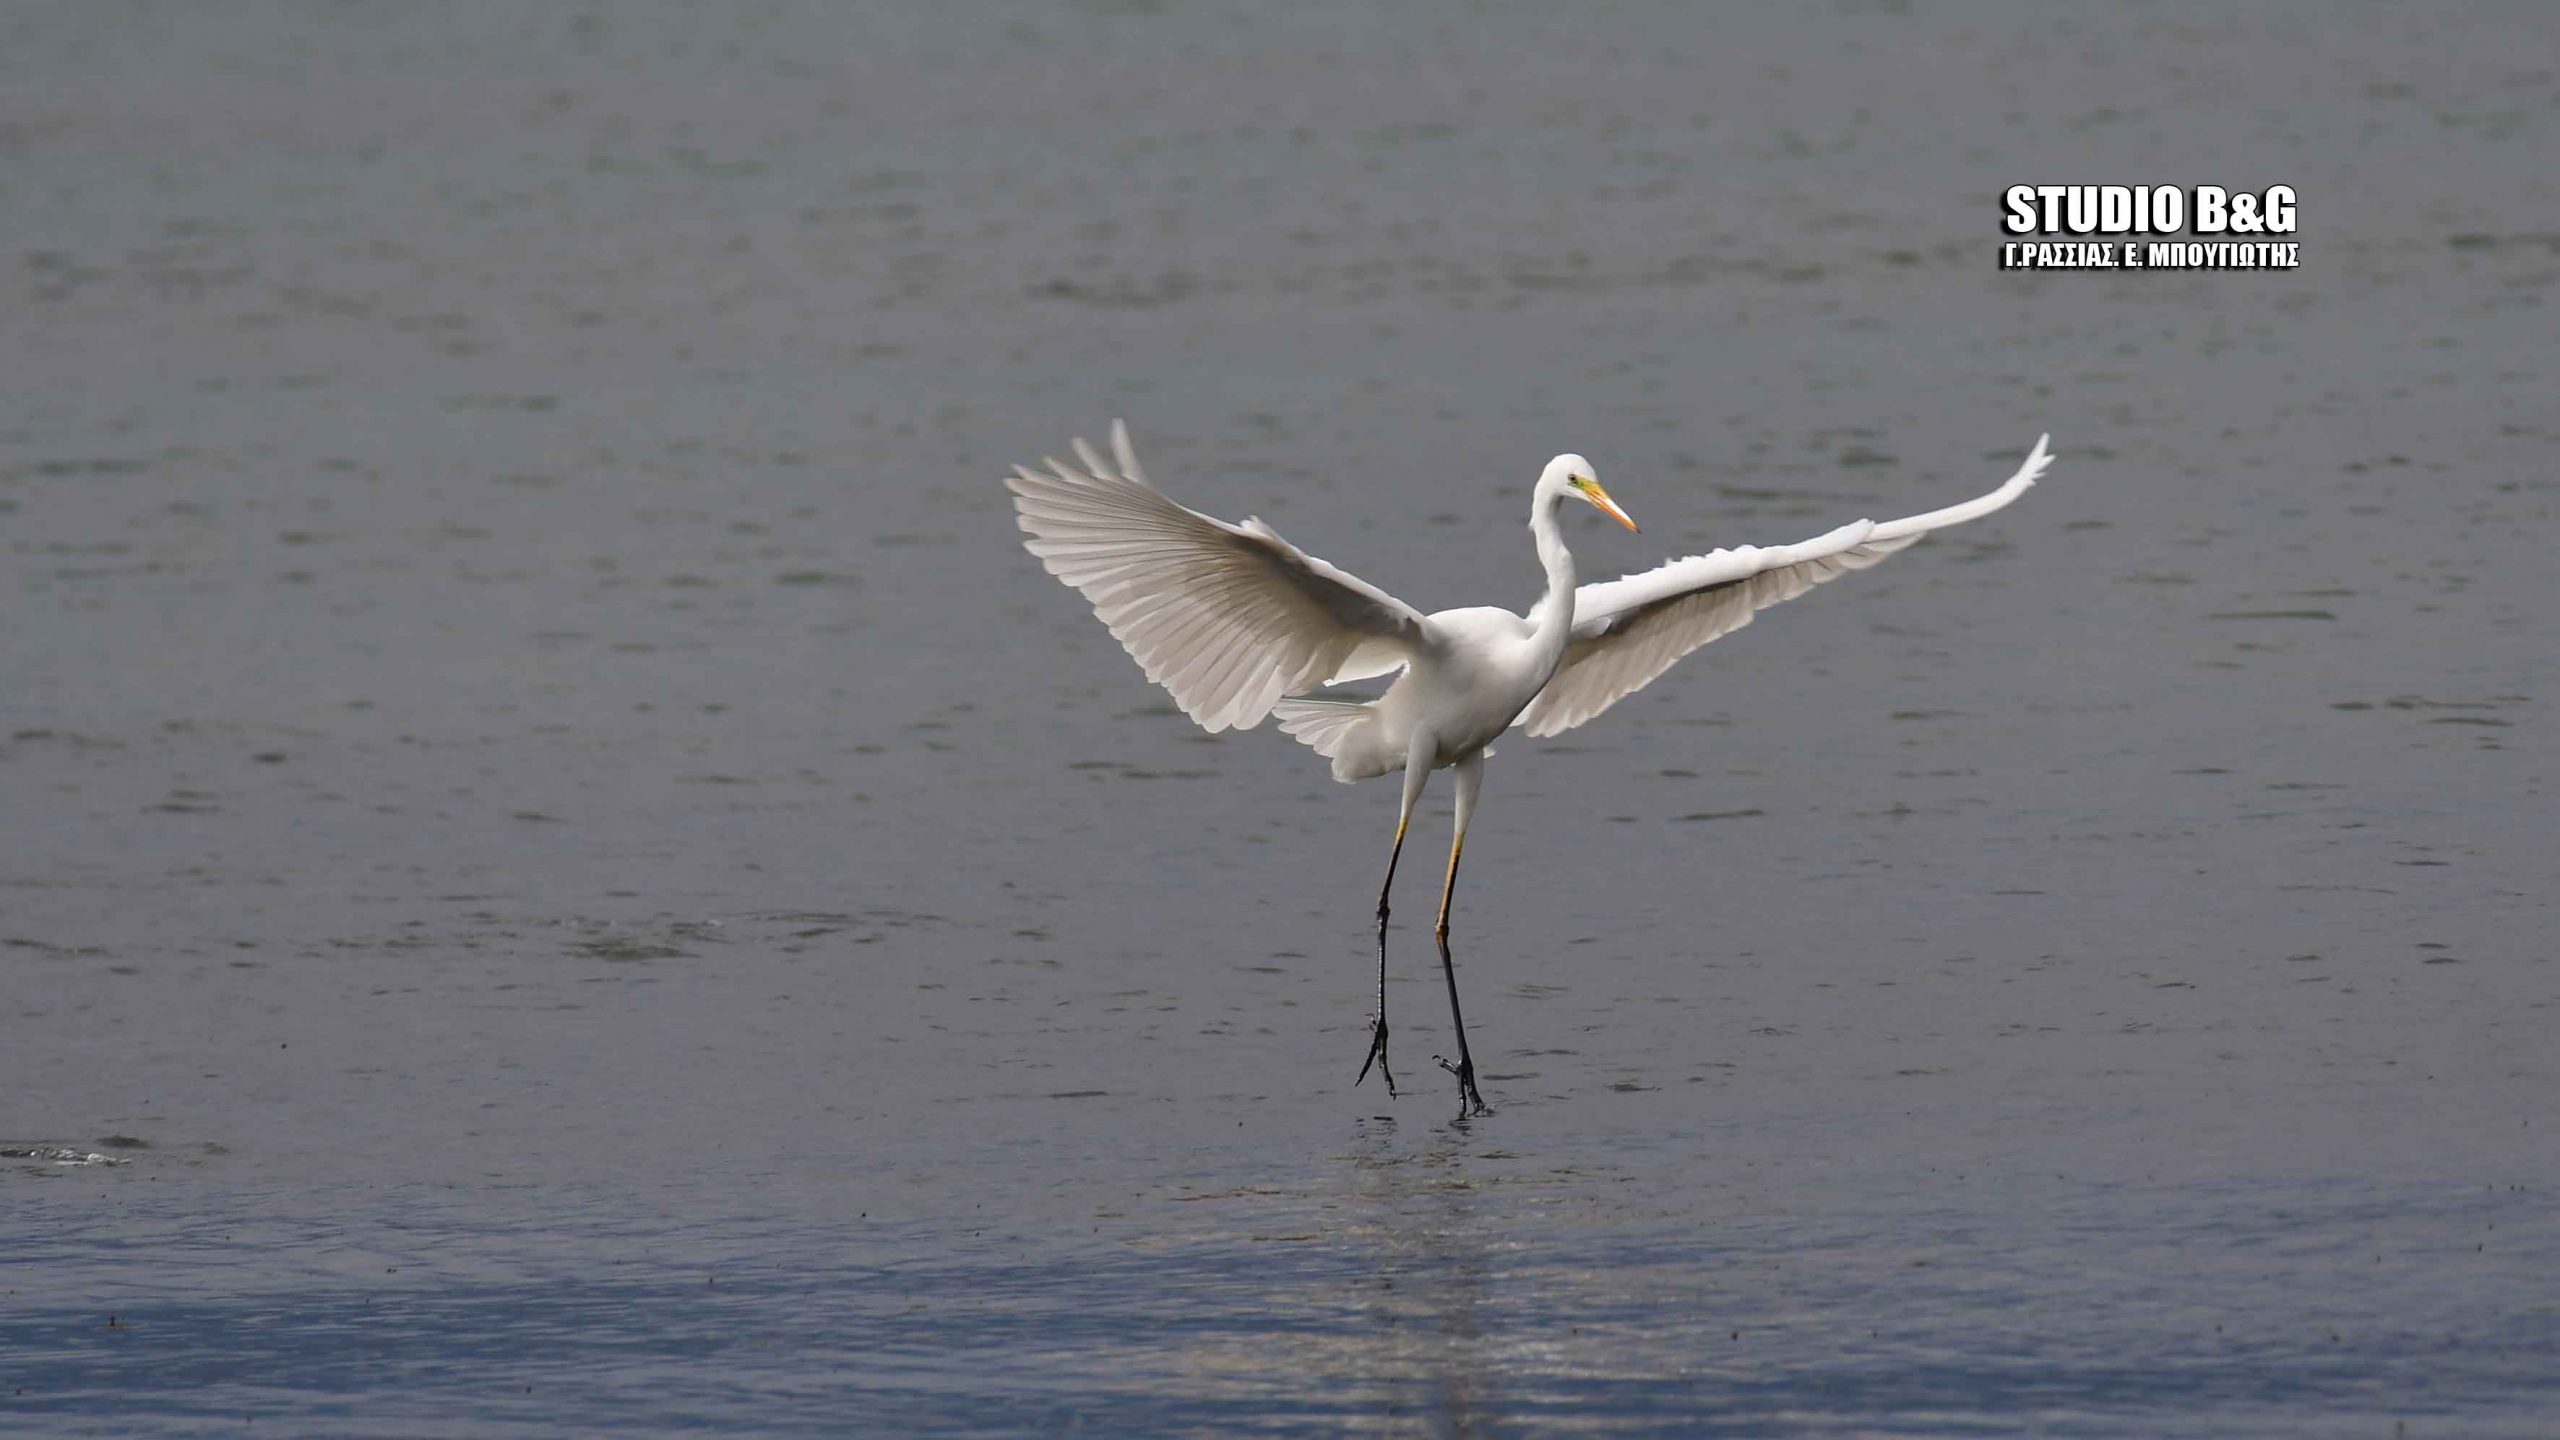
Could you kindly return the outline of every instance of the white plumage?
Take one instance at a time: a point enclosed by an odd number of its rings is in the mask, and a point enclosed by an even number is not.
[[[1751,622],[1756,612],[1794,598],[1841,575],[1867,568],[1912,544],[1928,532],[1996,512],[2032,486],[2050,463],[2046,435],[2041,437],[2019,471],[1997,489],[1969,502],[1882,524],[1860,520],[1796,545],[1718,550],[1669,562],[1651,571],[1579,587],[1575,593],[1573,627],[1559,671],[1518,719],[1531,736],[1553,735],[1582,724],[1659,676],[1684,655]]]
[[[2045,436],[2006,483],[1972,501],[1882,524],[1861,520],[1793,545],[1722,549],[1669,562],[1648,572],[1576,588],[1573,560],[1557,529],[1556,506],[1570,495],[1635,528],[1577,454],[1551,460],[1532,493],[1531,529],[1548,587],[1527,616],[1485,606],[1423,614],[1390,594],[1299,549],[1256,518],[1234,525],[1174,504],[1145,480],[1123,424],[1114,421],[1110,461],[1080,439],[1072,443],[1080,465],[1049,458],[1046,473],[1018,467],[1009,481],[1027,548],[1085,599],[1141,666],[1205,729],[1249,728],[1276,712],[1284,731],[1330,759],[1337,780],[1406,772],[1389,878],[1428,771],[1449,766],[1457,772],[1457,821],[1438,934],[1455,1020],[1458,1000],[1446,940],[1449,896],[1490,741],[1514,722],[1540,737],[1579,726],[1659,676],[1690,651],[1749,623],[1758,611],[1882,560],[1933,530],[1989,515],[2025,493],[2051,463]],[[1377,700],[1289,699],[1320,687],[1402,672]],[[1381,991],[1369,1060],[1385,1071],[1385,892],[1380,900]],[[1481,1108],[1461,1021],[1457,1027],[1462,1104]]]
[[[1236,526],[1181,507],[1146,483],[1121,422],[1112,431],[1116,469],[1079,438],[1074,444],[1082,469],[1051,458],[1049,475],[1019,468],[1010,483],[1028,549],[1055,575],[1084,594],[1113,634],[1190,717],[1212,732],[1254,726],[1270,713],[1274,701],[1333,679],[1366,639],[1401,648],[1419,642],[1428,622],[1405,603],[1301,551],[1255,518]]]

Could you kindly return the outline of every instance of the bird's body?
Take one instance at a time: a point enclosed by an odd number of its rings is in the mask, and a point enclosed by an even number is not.
[[[1574,728],[1655,678],[1689,651],[1749,622],[1755,612],[1898,551],[1932,530],[1994,512],[2028,489],[2051,461],[2043,438],[2005,485],[1970,502],[1880,525],[1861,520],[1792,546],[1720,548],[1613,581],[1581,586],[1556,520],[1562,499],[1580,498],[1634,529],[1579,455],[1556,456],[1533,489],[1530,527],[1546,590],[1525,616],[1492,606],[1424,613],[1295,547],[1257,519],[1231,525],[1172,503],[1145,481],[1124,427],[1115,421],[1111,461],[1077,440],[1078,467],[1051,458],[1047,473],[1018,468],[1009,482],[1028,549],[1089,600],[1115,636],[1195,721],[1212,731],[1249,727],[1275,713],[1284,731],[1329,759],[1336,779],[1348,782],[1403,771],[1403,794],[1387,889],[1413,808],[1431,770],[1452,767],[1457,777],[1456,830],[1437,932],[1457,1033],[1462,1103],[1480,1109],[1446,940],[1450,896],[1490,743],[1515,723],[1537,736]],[[1374,701],[1293,698],[1320,687],[1397,674]],[[1385,944],[1388,898],[1379,902],[1380,999],[1369,1058],[1385,1073]]]
[[[1305,718],[1313,708],[1360,711],[1336,740],[1307,742],[1332,761],[1335,778],[1347,782],[1377,777],[1407,767],[1412,739],[1421,734],[1432,742],[1427,769],[1444,768],[1489,745],[1549,681],[1562,657],[1562,634],[1541,637],[1532,621],[1499,607],[1470,607],[1437,612],[1425,617],[1429,643],[1417,645],[1409,665],[1381,696],[1371,702],[1279,701],[1274,708],[1283,730],[1305,740]]]

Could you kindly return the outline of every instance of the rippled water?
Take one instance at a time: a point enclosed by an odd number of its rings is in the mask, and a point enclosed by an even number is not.
[[[0,1418],[13,1433],[1509,1432],[2546,1435],[2560,1422],[2548,825],[2552,479],[2549,21],[2541,11],[1835,11],[1743,21],[1643,5],[1421,13],[1173,4],[944,11],[74,7],[0,21],[0,1204]],[[1587,573],[1973,495],[2050,429],[2058,465],[2020,505],[1760,619],[1582,731],[1502,745],[1470,844],[1454,939],[1491,1116],[1454,1121],[1425,864],[1404,875],[1390,999],[1404,1097],[1353,1087],[1373,984],[1367,927],[1394,806],[1272,734],[1198,735],[1018,546],[997,474],[1121,413],[1181,499],[1278,528],[1427,608],[1532,596],[1520,509],[1547,454],[1586,453],[1647,531],[1574,530]],[[2291,274],[2002,274],[1997,191],[2036,180],[2296,186],[2306,266]]]

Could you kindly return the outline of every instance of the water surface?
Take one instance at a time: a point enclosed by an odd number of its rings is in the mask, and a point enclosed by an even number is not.
[[[2542,12],[2156,8],[2093,20],[2016,7],[1707,20],[1679,7],[1378,13],[1174,3],[943,11],[78,7],[0,20],[0,1151],[0,1394],[28,1433],[1048,1432],[2539,1435],[2560,1425],[2548,824],[2552,463],[2551,25]],[[2019,506],[1765,616],[1580,732],[1502,745],[1471,840],[1455,940],[1491,1116],[1456,1121],[1424,863],[1403,877],[1390,997],[1403,1097],[1352,1086],[1373,998],[1367,927],[1394,806],[1271,733],[1197,734],[1019,547],[997,474],[1122,413],[1167,488],[1213,514],[1252,514],[1427,609],[1535,594],[1520,510],[1547,455],[1584,452],[1647,530],[1574,529],[1587,573],[1935,507],[1986,489],[2047,429],[2061,459]],[[2290,274],[2002,274],[1997,192],[2044,179],[2297,187],[2306,265]]]

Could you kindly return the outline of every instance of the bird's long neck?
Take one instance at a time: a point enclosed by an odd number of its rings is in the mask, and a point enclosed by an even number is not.
[[[1572,623],[1576,577],[1574,561],[1560,533],[1556,513],[1559,496],[1551,493],[1539,495],[1534,501],[1530,527],[1547,581],[1547,590],[1534,615],[1533,640],[1542,648],[1560,657]]]

